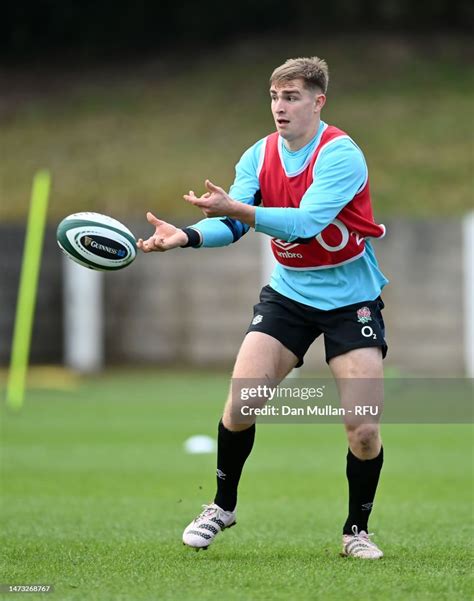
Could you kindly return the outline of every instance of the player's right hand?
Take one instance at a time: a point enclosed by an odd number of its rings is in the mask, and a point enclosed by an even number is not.
[[[152,236],[145,240],[141,238],[137,240],[137,247],[146,253],[151,252],[162,252],[183,246],[188,242],[187,234],[180,229],[166,222],[159,219],[149,211],[147,217],[148,222],[155,227],[155,231]]]

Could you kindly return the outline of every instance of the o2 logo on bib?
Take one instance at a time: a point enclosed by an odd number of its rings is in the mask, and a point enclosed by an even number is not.
[[[326,250],[326,251],[335,253],[344,249],[349,243],[351,233],[350,233],[346,225],[340,220],[336,218],[319,234],[315,237],[320,246]],[[355,241],[359,247],[364,242],[364,238],[355,232],[351,232],[355,237]]]
[[[316,236],[316,239],[321,246],[328,252],[336,252],[343,249],[347,246],[349,239],[349,231],[345,224],[338,219],[334,219],[325,229],[325,230]],[[326,240],[324,240],[322,233],[326,235]]]

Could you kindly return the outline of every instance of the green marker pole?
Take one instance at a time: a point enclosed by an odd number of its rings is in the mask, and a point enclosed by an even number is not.
[[[11,409],[20,410],[23,403],[35,305],[36,301],[38,279],[40,268],[50,185],[50,175],[48,171],[40,171],[35,174],[33,182],[32,194],[23,255],[13,337],[10,366],[7,388],[7,403]]]

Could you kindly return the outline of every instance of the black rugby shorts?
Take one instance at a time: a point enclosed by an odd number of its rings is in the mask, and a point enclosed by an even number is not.
[[[246,333],[254,331],[265,333],[278,340],[298,357],[299,361],[297,367],[303,365],[304,356],[311,345],[320,335],[324,334],[326,361],[356,348],[380,347],[384,359],[388,348],[385,339],[385,327],[381,312],[384,307],[383,299],[368,300],[326,311],[303,304],[283,296],[268,285],[261,290],[259,303],[254,306],[254,317]]]

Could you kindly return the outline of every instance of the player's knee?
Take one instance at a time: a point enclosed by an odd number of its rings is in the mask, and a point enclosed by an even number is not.
[[[236,420],[230,415],[224,412],[222,419],[222,422],[225,428],[233,432],[239,432],[247,429],[256,423],[256,419],[244,421],[240,420]]]
[[[256,417],[252,415],[243,414],[234,407],[227,405],[224,410],[222,418],[222,422],[225,428],[232,431],[241,431],[246,429],[252,426],[256,421]]]
[[[377,425],[373,424],[362,424],[354,427],[347,427],[347,432],[349,444],[351,448],[356,454],[362,458],[365,458],[377,451],[380,444],[379,429]]]
[[[227,400],[224,410],[222,420],[225,427],[232,431],[239,431],[244,430],[255,424],[260,409],[265,403],[261,400],[249,400],[244,402],[242,399],[231,394]]]

